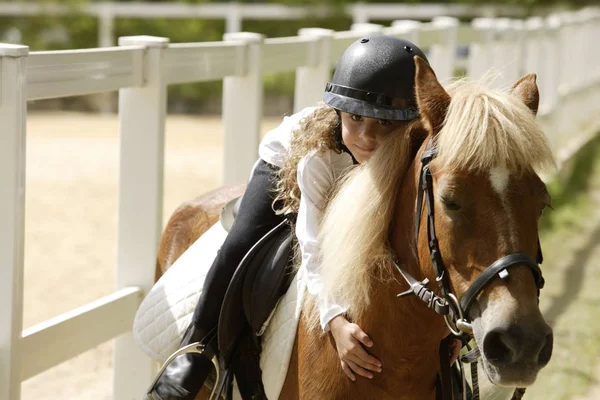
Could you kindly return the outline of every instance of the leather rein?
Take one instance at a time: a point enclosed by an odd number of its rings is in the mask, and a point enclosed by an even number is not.
[[[416,208],[416,221],[415,243],[418,244],[424,199],[427,211],[427,234],[429,251],[440,295],[427,287],[429,280],[418,281],[395,262],[395,267],[409,286],[408,290],[397,296],[401,298],[411,295],[415,295],[431,309],[443,317],[447,326],[451,333],[461,339],[470,351],[460,358],[459,362],[475,363],[479,357],[479,350],[468,347],[468,343],[473,337],[472,323],[468,318],[468,313],[473,302],[486,286],[497,278],[507,281],[509,277],[508,268],[515,266],[528,266],[532,272],[539,292],[544,287],[544,280],[539,265],[544,261],[538,237],[538,251],[536,261],[523,252],[509,254],[495,261],[479,275],[467,290],[459,301],[451,289],[447,271],[442,259],[435,230],[433,180],[430,169],[429,164],[437,155],[437,150],[430,140],[421,158],[421,167]],[[473,399],[479,399],[477,379],[477,368],[475,364],[470,368],[473,375]],[[466,379],[461,363],[461,374],[463,399],[466,399]],[[513,399],[519,398],[524,393],[524,389],[516,389]],[[449,367],[441,366],[443,375],[446,368],[446,375],[450,374]],[[448,385],[446,376],[446,384],[441,385],[445,392]],[[444,394],[441,398],[452,398],[450,393],[450,397]]]

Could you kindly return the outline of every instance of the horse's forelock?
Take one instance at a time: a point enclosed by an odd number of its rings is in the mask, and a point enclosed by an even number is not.
[[[537,172],[555,165],[554,157],[545,135],[536,121],[534,113],[516,96],[504,90],[496,90],[489,88],[489,78],[480,81],[458,80],[451,84],[447,89],[452,98],[443,127],[436,138],[438,153],[438,162],[447,168],[470,170],[488,170],[498,165],[504,165],[512,171],[533,170]]]

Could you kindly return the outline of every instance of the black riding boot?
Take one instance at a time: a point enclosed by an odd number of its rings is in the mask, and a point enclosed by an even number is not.
[[[197,328],[191,323],[187,330],[181,343],[180,348],[198,342],[205,345],[205,349],[202,354],[196,353],[189,353],[178,356],[168,365],[156,382],[149,393],[145,395],[144,400],[193,400],[199,392],[205,380],[213,368],[212,358],[215,354],[216,342],[216,328],[207,333]]]

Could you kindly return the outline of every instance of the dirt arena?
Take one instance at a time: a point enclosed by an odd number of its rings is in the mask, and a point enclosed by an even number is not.
[[[118,119],[116,115],[53,112],[37,113],[28,115],[25,258],[24,305],[24,329],[113,292],[116,250],[118,162]],[[222,125],[219,117],[196,117],[171,115],[167,118],[165,163],[164,222],[180,202],[217,187],[222,177]],[[22,399],[112,399],[112,343],[106,343],[75,358],[24,382],[22,386]],[[264,133],[278,124],[279,118],[264,119],[262,129]]]

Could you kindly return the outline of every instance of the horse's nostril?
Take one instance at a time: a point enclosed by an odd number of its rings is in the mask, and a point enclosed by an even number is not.
[[[507,333],[497,330],[495,330],[488,333],[485,337],[483,347],[484,353],[488,361],[493,365],[506,364],[513,362],[515,351],[514,347],[511,344],[510,338],[505,334]]]
[[[533,332],[529,334],[525,334],[521,331],[521,327],[514,327],[507,329],[495,329],[486,334],[483,341],[483,351],[485,356],[490,363],[498,367],[524,363],[530,365],[545,366],[551,358],[553,346],[553,334],[550,328],[541,332]]]
[[[538,358],[538,364],[541,366],[545,366],[550,360],[552,354],[553,346],[553,333],[551,332],[546,335],[544,343],[539,353]]]

